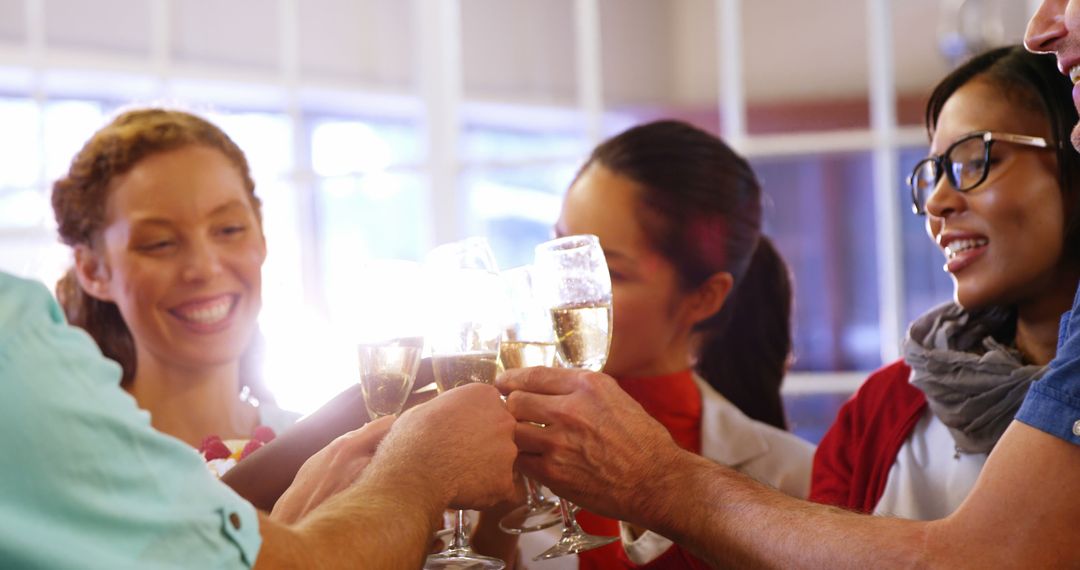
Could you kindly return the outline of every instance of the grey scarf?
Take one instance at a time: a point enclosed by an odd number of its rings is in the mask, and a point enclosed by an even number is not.
[[[989,453],[1015,415],[1031,383],[1043,374],[1045,366],[1025,365],[1019,352],[996,339],[1007,335],[1011,338],[1015,324],[1015,313],[1002,309],[992,309],[970,314],[955,304],[949,303],[935,308],[916,320],[911,326],[904,344],[904,360],[912,368],[911,383],[926,395],[930,409],[948,428],[956,444],[957,451],[968,453]]]

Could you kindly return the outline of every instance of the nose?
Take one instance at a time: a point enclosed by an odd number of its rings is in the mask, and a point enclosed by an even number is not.
[[[222,265],[220,253],[213,243],[207,240],[192,240],[188,245],[184,261],[183,274],[184,280],[191,282],[199,282],[208,280],[222,272]]]
[[[1064,18],[1065,7],[1068,0],[1044,0],[1030,20],[1027,27],[1024,40],[1025,47],[1030,51],[1038,53],[1047,53],[1055,51],[1059,42],[1067,33]]]
[[[954,188],[944,175],[942,176],[928,197],[925,204],[925,210],[928,216],[939,218],[946,218],[966,209],[966,204],[964,194]]]

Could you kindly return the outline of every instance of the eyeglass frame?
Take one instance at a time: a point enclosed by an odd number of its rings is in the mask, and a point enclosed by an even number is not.
[[[990,156],[992,143],[1000,141],[1013,143],[1035,148],[1052,149],[1051,145],[1045,138],[1032,136],[990,131],[977,131],[964,136],[951,144],[944,152],[938,155],[931,155],[917,162],[907,180],[911,195],[913,213],[924,217],[927,213],[925,207],[920,208],[915,181],[916,174],[927,163],[933,164],[935,169],[934,188],[939,184],[943,176],[947,179],[952,187],[959,192],[965,193],[977,187],[985,181],[988,176],[990,168]],[[973,139],[981,139],[983,143],[983,164],[982,173],[976,182],[964,188],[959,187],[958,181],[954,180],[955,174],[951,167],[952,161],[947,161],[950,168],[946,168],[946,158],[959,145],[967,142]]]

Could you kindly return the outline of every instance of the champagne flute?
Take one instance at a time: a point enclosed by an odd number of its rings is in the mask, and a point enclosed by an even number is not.
[[[593,235],[573,235],[552,240],[538,245],[535,253],[535,268],[538,294],[550,311],[560,358],[563,365],[567,367],[599,371],[604,367],[610,346],[612,321],[611,288],[610,274],[598,238]],[[579,553],[615,542],[619,537],[604,537],[587,534],[582,530],[573,516],[571,503],[562,498],[560,505],[563,527],[562,538],[553,546],[533,559],[541,560]]]
[[[502,284],[499,279],[493,254],[485,238],[470,238],[437,247],[428,255],[425,264],[432,289],[428,299],[430,305],[428,342],[432,351],[432,363],[436,384],[440,394],[455,387],[474,382],[493,384],[498,371],[498,359],[505,305],[499,301],[503,298]],[[450,545],[445,551],[428,556],[425,566],[427,570],[460,568],[502,570],[506,566],[502,560],[477,554],[469,545],[464,511],[458,509]]]
[[[363,278],[356,290],[357,319],[351,325],[359,338],[357,349],[360,382],[365,404],[371,420],[400,413],[412,389],[417,376],[424,347],[422,326],[415,307],[422,278],[419,263],[396,260],[370,260],[361,265]]]
[[[509,303],[509,320],[505,328],[500,349],[500,360],[504,369],[540,366],[549,367],[554,366],[557,353],[549,311],[539,304],[534,291],[531,265],[501,272],[501,276],[506,286]],[[516,534],[537,531],[553,526],[561,521],[558,501],[543,496],[538,485],[528,477],[522,476],[526,491],[526,503],[506,514],[499,522],[499,526],[505,533]]]
[[[363,343],[358,346],[358,355],[361,389],[370,419],[374,420],[387,415],[396,415],[400,412],[412,390],[420,363],[424,344],[423,337],[406,337],[379,342]]]

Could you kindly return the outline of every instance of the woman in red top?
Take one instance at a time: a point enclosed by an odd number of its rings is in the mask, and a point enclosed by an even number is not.
[[[812,447],[786,431],[779,389],[789,356],[790,285],[786,266],[768,240],[760,235],[761,205],[759,185],[747,162],[714,136],[681,122],[660,121],[633,128],[601,144],[583,166],[566,195],[555,233],[562,235],[589,233],[599,236],[611,272],[613,293],[613,335],[605,371],[668,429],[679,444],[797,496],[806,496]],[[579,568],[693,568],[705,566],[661,536],[583,511],[577,517],[585,531],[597,535],[622,536],[623,541],[577,555]],[[521,536],[524,565],[529,568],[574,567],[574,557],[532,563],[531,556],[544,548],[536,533]],[[539,535],[551,543],[555,536]]]
[[[972,59],[945,78],[935,89],[927,106],[926,120],[932,155],[918,164],[911,179],[915,211],[926,216],[927,234],[942,248],[954,287],[954,301],[931,310],[911,324],[902,359],[873,374],[845,406],[820,444],[815,458],[811,500],[857,510],[924,520],[943,518],[956,509],[970,491],[988,454],[1017,411],[1030,383],[1042,374],[1055,353],[1060,313],[1069,309],[1080,278],[1077,193],[1080,183],[1080,158],[1069,145],[1070,130],[1077,122],[1070,81],[1058,72],[1053,56],[1034,55],[1019,46],[996,49]]]

